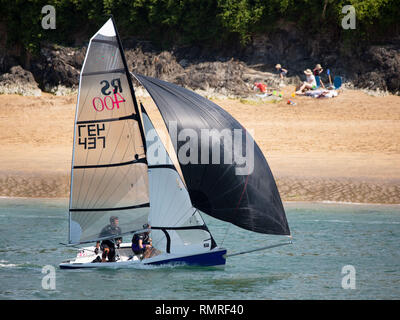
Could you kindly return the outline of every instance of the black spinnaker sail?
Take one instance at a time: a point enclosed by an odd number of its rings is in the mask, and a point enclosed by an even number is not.
[[[136,74],[134,75],[147,90],[156,104],[165,122],[172,140],[178,140],[173,146],[178,156],[183,175],[194,207],[215,218],[232,223],[245,229],[260,233],[282,235],[291,235],[278,189],[270,169],[262,152],[253,139],[240,124],[230,114],[214,103],[193,92],[176,85],[158,79]],[[233,148],[247,152],[246,146],[254,146],[251,162],[251,169],[248,174],[238,174],[247,163],[239,164],[233,160],[231,164],[224,161],[212,164],[212,153],[216,142],[221,154],[234,154]],[[179,134],[186,131],[188,133],[196,133],[197,137],[201,137],[204,130],[215,130],[218,142],[211,139],[200,139],[199,144],[194,143],[197,153],[197,161],[183,163],[181,158],[182,152],[181,148],[185,149],[190,139],[182,140],[176,139]],[[217,136],[227,130],[231,133],[231,137],[235,137],[235,132],[245,133],[238,142],[233,139],[230,143],[226,143],[223,136]],[[172,132],[175,125],[177,133]],[[209,163],[204,163],[204,158]]]

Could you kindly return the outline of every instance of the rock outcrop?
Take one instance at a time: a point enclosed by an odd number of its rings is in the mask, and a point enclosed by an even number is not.
[[[245,97],[253,93],[252,88],[254,82],[262,81],[275,90],[286,84],[297,84],[305,80],[304,69],[312,69],[318,62],[325,70],[330,69],[332,76],[341,76],[346,86],[400,94],[400,40],[391,44],[379,46],[370,46],[350,51],[343,46],[337,45],[340,39],[335,39],[335,35],[316,35],[312,38],[304,36],[294,25],[284,24],[268,35],[254,36],[253,41],[244,48],[233,50],[229,53],[213,52],[208,49],[196,47],[176,48],[170,51],[158,51],[147,41],[140,42],[133,39],[124,39],[126,57],[130,71],[172,82],[210,97]],[[50,44],[42,44],[39,56],[31,59],[27,72],[21,68],[10,70],[8,66],[19,63],[17,57],[0,53],[0,71],[7,72],[0,76],[1,93],[17,92],[23,95],[37,89],[37,83],[41,90],[57,94],[65,94],[78,89],[79,77],[87,47],[73,48]],[[288,77],[282,81],[274,72],[277,62],[289,70]],[[325,72],[321,75],[325,84],[329,81]]]
[[[41,96],[41,91],[31,72],[25,70],[20,66],[15,66],[10,68],[9,72],[4,74],[0,75],[0,94],[17,94],[29,96]]]
[[[86,48],[74,49],[73,48],[44,44],[40,51],[40,56],[32,62],[32,66],[31,68],[32,72],[39,83],[42,90],[56,94],[62,88],[69,88],[74,91],[78,88],[80,71],[83,63],[86,51]]]
[[[370,47],[362,56],[362,61],[368,61],[368,64],[362,64],[358,66],[358,76],[355,80],[354,83],[356,87],[364,88],[372,90],[377,90],[388,91],[394,93],[400,93],[400,46],[389,45],[380,47],[376,46]]]

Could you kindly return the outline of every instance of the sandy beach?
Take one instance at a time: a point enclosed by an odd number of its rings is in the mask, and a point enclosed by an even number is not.
[[[213,101],[229,112],[246,128],[253,131],[255,139],[264,153],[275,177],[283,200],[288,201],[336,201],[343,202],[400,204],[400,97],[391,95],[375,97],[358,90],[344,90],[338,97],[331,99],[315,99],[307,97],[297,97],[293,99],[298,105],[289,105],[285,103],[295,89],[288,86],[282,90],[284,99],[276,103],[259,103],[229,99]],[[0,95],[0,196],[19,197],[68,197],[76,95],[58,96],[43,93],[41,97],[27,97],[16,95]],[[150,98],[140,98],[146,106]]]

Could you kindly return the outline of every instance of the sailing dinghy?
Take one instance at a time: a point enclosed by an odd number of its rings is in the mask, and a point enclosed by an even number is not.
[[[217,266],[226,264],[227,250],[218,246],[201,215],[206,214],[254,232],[289,236],[290,232],[282,202],[273,176],[261,151],[250,135],[232,116],[217,105],[189,90],[161,80],[129,72],[120,39],[113,18],[110,18],[98,32],[91,38],[81,72],[75,122],[69,210],[69,229],[68,246],[92,245],[79,248],[77,256],[60,264],[60,268],[114,268],[150,265],[181,264],[203,266]],[[130,241],[121,243],[116,250],[116,259],[112,262],[96,262],[101,253],[95,253],[95,242],[115,239],[115,234],[105,235],[101,230],[110,223],[110,217],[118,217],[122,238],[130,240],[134,234],[150,231],[143,228],[148,222],[151,226],[151,238],[157,253],[146,259],[133,253]],[[144,105],[138,106],[132,82],[133,77],[148,91],[165,123],[173,145],[174,155],[167,151]],[[200,135],[205,131],[231,133],[233,137],[238,132],[245,133],[233,142],[216,145],[223,137],[204,139],[191,147],[202,161],[183,161],[178,157],[187,145],[187,140],[173,139],[172,135],[186,131]],[[215,151],[229,156],[249,150],[252,146],[251,171],[242,173],[247,164],[236,161],[215,162],[213,157]],[[230,256],[287,244],[291,242],[286,242],[267,247],[250,249]]]

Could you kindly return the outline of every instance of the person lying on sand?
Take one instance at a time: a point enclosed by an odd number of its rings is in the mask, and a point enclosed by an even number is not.
[[[305,92],[305,94],[303,95],[309,96],[315,98],[332,98],[338,96],[338,92],[336,90],[318,89],[316,90],[312,90]]]
[[[304,90],[305,91],[310,90],[316,88],[316,82],[315,77],[310,69],[308,69],[303,72],[306,74],[306,80],[296,92],[296,94],[302,94]]]

